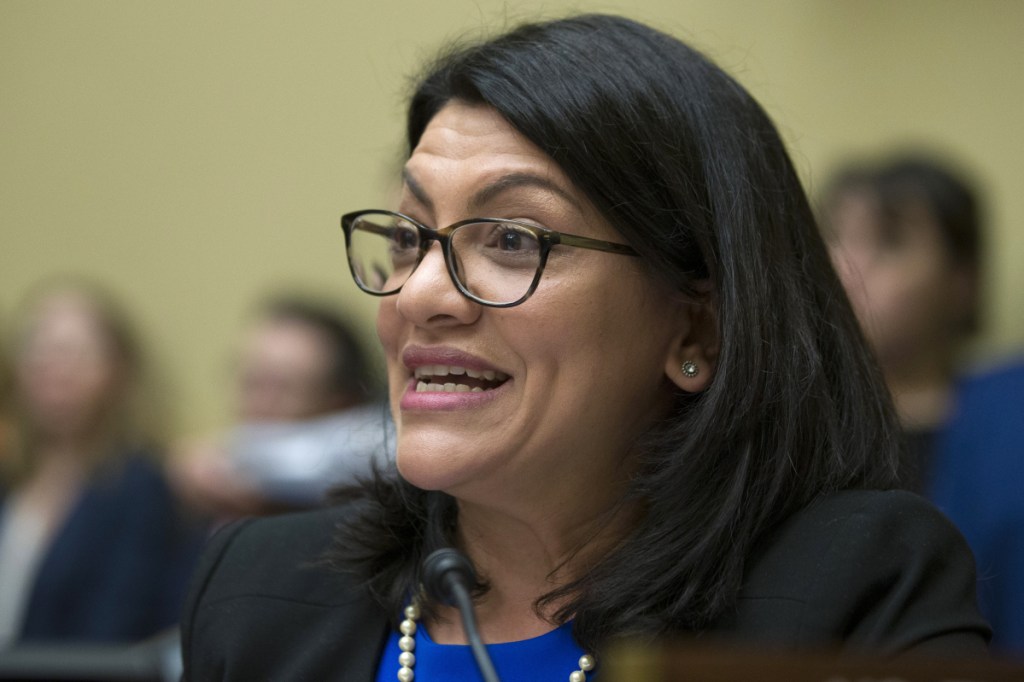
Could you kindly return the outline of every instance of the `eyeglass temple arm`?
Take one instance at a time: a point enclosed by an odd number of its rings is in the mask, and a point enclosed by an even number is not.
[[[558,241],[563,244],[575,247],[633,256],[640,255],[629,245],[562,233],[560,233]]]
[[[359,223],[359,229],[368,232],[389,238],[395,234],[397,228],[392,227],[388,227],[374,223],[370,221],[363,221]],[[353,223],[348,224],[349,231],[352,231]]]

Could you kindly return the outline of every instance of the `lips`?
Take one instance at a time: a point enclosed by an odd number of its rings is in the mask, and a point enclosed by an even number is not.
[[[426,392],[444,392],[448,393],[465,392],[482,392],[495,389],[509,379],[509,375],[497,370],[479,370],[459,365],[435,364],[418,366],[414,370],[414,376],[416,380],[415,392],[419,393]]]

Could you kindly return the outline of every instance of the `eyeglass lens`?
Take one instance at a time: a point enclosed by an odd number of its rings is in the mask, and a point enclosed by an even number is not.
[[[534,232],[510,222],[492,221],[468,223],[460,226],[449,234],[451,263],[449,267],[462,287],[473,296],[486,302],[504,304],[517,301],[527,294],[541,265],[542,247]],[[368,291],[385,294],[397,291],[408,279],[418,263],[421,248],[420,233],[418,227],[399,217],[384,213],[371,213],[355,218],[350,229],[349,257],[353,272],[361,286]]]

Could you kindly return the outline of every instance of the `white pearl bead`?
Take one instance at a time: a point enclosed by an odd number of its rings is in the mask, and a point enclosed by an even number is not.
[[[399,628],[403,636],[399,638],[398,645],[402,652],[399,656],[398,660],[400,667],[397,674],[398,682],[413,682],[414,677],[415,655],[411,652],[415,650],[415,635],[417,630],[416,621],[421,614],[417,604],[413,602],[404,609],[405,619],[400,623]],[[585,653],[578,661],[579,670],[571,672],[569,676],[569,682],[587,682],[586,672],[594,669],[596,665],[594,657]]]

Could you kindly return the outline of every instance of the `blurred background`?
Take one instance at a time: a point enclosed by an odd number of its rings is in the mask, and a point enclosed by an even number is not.
[[[664,0],[597,2],[463,0],[344,2],[339,0],[292,2],[51,2],[3,0],[0,11],[0,332],[33,284],[52,274],[79,273],[106,284],[131,309],[159,365],[176,433],[200,433],[225,423],[232,409],[231,359],[242,321],[258,299],[282,287],[332,297],[357,320],[367,341],[372,338],[373,299],[357,292],[347,272],[338,217],[345,211],[387,205],[403,147],[402,104],[409,76],[448,39],[492,33],[520,20],[581,10],[620,12],[653,24],[699,46],[749,88],[779,124],[812,197],[840,162],[907,147],[923,148],[953,160],[983,191],[990,240],[984,264],[984,327],[972,353],[990,358],[1019,348],[1024,337],[1024,230],[1024,126],[1024,51],[1020,47],[1024,3],[995,0],[820,1]]]

